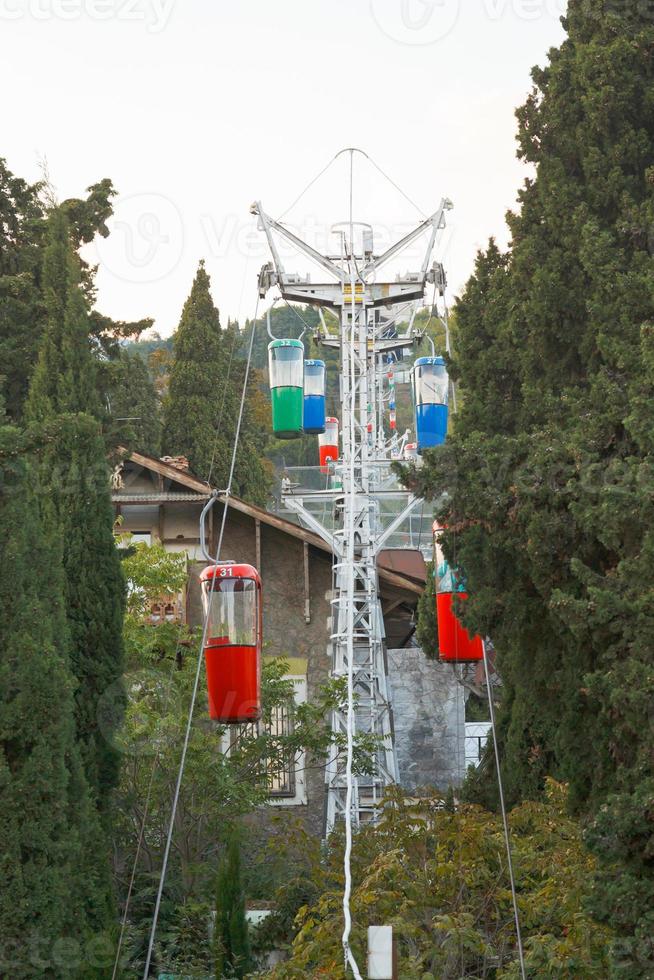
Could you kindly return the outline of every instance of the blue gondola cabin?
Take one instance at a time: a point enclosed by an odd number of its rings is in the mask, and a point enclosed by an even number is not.
[[[421,453],[426,449],[441,445],[446,441],[448,422],[449,379],[444,359],[440,357],[421,357],[416,361],[412,373],[412,384],[418,452]]]
[[[326,375],[325,361],[320,360],[306,360],[304,364],[304,412],[303,429],[306,434],[321,434],[325,432],[326,412],[326,399],[325,395]]]

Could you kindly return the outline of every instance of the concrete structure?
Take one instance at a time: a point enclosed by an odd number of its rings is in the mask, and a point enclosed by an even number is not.
[[[415,646],[388,651],[389,685],[394,714],[396,749],[400,782],[408,790],[414,791],[426,786],[436,786],[442,790],[459,785],[465,772],[465,691],[456,679],[452,666],[428,659],[420,648]]]

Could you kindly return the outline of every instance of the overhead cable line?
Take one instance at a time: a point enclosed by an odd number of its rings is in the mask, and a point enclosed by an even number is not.
[[[148,980],[162,898],[171,847],[175,821],[191,732],[194,709],[197,697],[208,630],[211,601],[215,580],[215,575],[211,581],[209,600],[203,620],[202,638],[199,648],[194,682],[174,795],[156,901],[143,976],[143,980]],[[258,294],[252,326],[246,366],[231,460],[228,484],[224,494],[225,499],[221,527],[215,561],[219,561],[221,552],[234,472],[242,422],[258,312],[259,299]]]
[[[354,566],[352,572],[349,578],[348,587],[347,646],[348,655],[347,686],[347,735],[344,872],[343,914],[344,920],[342,943],[346,968],[349,964],[356,980],[361,980],[361,974],[349,942],[352,924],[350,903],[352,884],[351,866],[352,834],[353,763],[355,719],[354,686]],[[349,440],[350,444],[348,494],[354,494],[355,461],[355,425],[357,388],[355,382],[355,347],[356,307],[354,266],[351,262],[351,341],[349,347],[350,369],[350,389],[348,393],[351,400]],[[350,153],[350,186],[349,201],[350,251],[353,255],[353,149]],[[350,552],[345,558],[354,564],[352,528],[345,528]],[[347,513],[352,514],[352,508],[348,508]]]
[[[155,773],[159,758],[158,751],[151,770],[139,833],[136,851],[134,859],[123,913],[111,980],[116,980],[120,963],[120,957],[127,924],[128,915],[142,844],[144,837]]]
[[[116,980],[132,896],[136,873],[146,827],[156,768],[160,761],[162,748],[158,747],[154,759],[147,790],[128,890],[126,898],[112,974],[112,980]],[[220,409],[217,419],[216,428],[210,464],[206,482],[210,484],[214,466],[218,442],[218,434],[221,430],[226,400],[226,393],[232,367],[239,330],[235,329],[230,353]],[[184,623],[180,623],[177,633],[177,639],[175,652],[168,681],[170,685],[181,648],[181,641]],[[239,301],[239,315],[241,308],[248,267],[252,256],[248,255],[242,280]],[[238,317],[234,327],[238,328]]]
[[[518,904],[512,858],[512,850],[502,781],[499,750],[496,731],[495,716],[487,654],[486,641],[482,639],[483,660],[488,696],[492,735],[497,775],[499,796],[511,889],[519,961],[522,980],[526,980],[526,973]]]
[[[365,155],[370,162],[385,179],[404,197],[406,201],[414,207],[423,218],[427,217],[425,213],[411,197],[386,173],[372,157],[367,154]]]
[[[308,191],[326,172],[330,168],[337,158],[338,154],[337,154],[328,161],[328,162],[308,183],[300,193],[276,220],[281,221],[288,213],[301,199]]]

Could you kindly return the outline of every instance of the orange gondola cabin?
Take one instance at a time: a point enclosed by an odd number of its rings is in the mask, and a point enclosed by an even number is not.
[[[202,595],[207,623],[207,631],[204,651],[206,668],[210,717],[225,724],[237,724],[257,721],[261,715],[261,695],[262,601],[261,579],[256,569],[250,565],[231,562],[221,562],[205,568],[201,574]]]

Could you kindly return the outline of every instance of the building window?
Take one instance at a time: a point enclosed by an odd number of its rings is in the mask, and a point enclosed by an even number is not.
[[[117,536],[117,548],[124,549],[130,548],[139,543],[146,543],[149,547],[152,543],[152,535],[150,531],[131,531],[127,530],[119,524],[114,525],[114,532]]]
[[[185,605],[183,592],[175,595],[171,594],[165,594],[158,597],[150,602],[148,611],[146,614],[146,620],[153,625],[158,625],[165,622],[181,625],[185,623]]]
[[[305,773],[306,753],[302,751],[288,756],[281,764],[270,764],[268,771],[270,783],[270,804],[280,806],[295,806],[307,804]],[[294,706],[307,701],[307,684],[305,675],[287,675],[286,679],[292,680],[294,687],[294,705],[280,705],[274,710],[269,724],[258,723],[260,732],[278,736],[292,734],[294,726]],[[226,728],[222,738],[222,751],[228,755],[237,742],[242,726],[234,725]]]
[[[281,806],[292,806],[303,805],[307,803],[305,773],[306,753],[302,751],[291,756],[279,767],[270,770],[271,786],[270,804]],[[301,675],[289,675],[288,679],[293,681],[294,689],[294,705],[278,706],[267,729],[273,734],[292,734],[294,723],[294,706],[307,701],[307,684],[306,675]]]
[[[465,722],[465,764],[466,770],[471,766],[477,767],[479,765],[484,748],[488,739],[491,726],[491,722]]]
[[[296,773],[295,756],[290,752],[280,765],[276,763],[269,766],[269,772],[271,784],[271,798],[291,798],[295,796],[296,788]],[[274,737],[292,735],[294,728],[294,707],[291,703],[275,706],[270,723],[263,726],[263,730]]]

